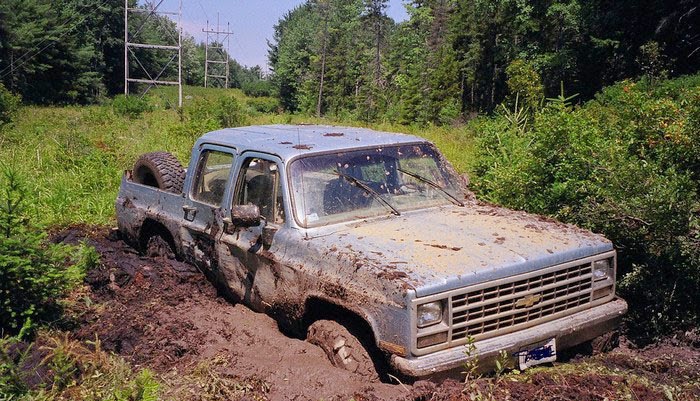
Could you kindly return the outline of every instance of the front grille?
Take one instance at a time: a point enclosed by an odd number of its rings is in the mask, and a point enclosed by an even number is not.
[[[453,295],[450,300],[452,308],[452,340],[463,338],[472,337],[476,340],[486,337],[491,333],[514,326],[537,321],[558,313],[589,303],[592,283],[591,262],[511,282],[502,282],[496,285],[478,290]],[[532,304],[524,302],[529,298]]]
[[[593,306],[594,301],[598,303],[604,300],[593,300],[592,295],[593,288],[592,262],[610,255],[598,255],[581,260],[551,267],[538,271],[518,275],[471,286],[466,288],[452,290],[445,293],[415,300],[415,305],[433,300],[444,299],[447,313],[445,323],[416,333],[422,339],[441,333],[446,333],[446,341],[421,348],[415,342],[412,352],[416,355],[421,355],[441,349],[466,344],[470,338],[477,341],[520,330],[575,313]]]

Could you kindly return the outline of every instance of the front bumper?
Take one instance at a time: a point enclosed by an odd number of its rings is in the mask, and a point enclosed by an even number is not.
[[[530,345],[556,337],[558,351],[566,349],[597,337],[618,327],[624,314],[627,310],[627,303],[622,299],[616,298],[609,302],[556,320],[541,324],[519,331],[475,342],[476,351],[473,355],[478,356],[480,370],[486,371],[494,365],[496,359],[501,351],[505,351],[511,355]],[[444,373],[459,373],[464,370],[463,366],[469,358],[465,352],[466,348],[461,346],[440,351],[427,355],[410,359],[393,355],[391,359],[392,366],[398,371],[405,375],[417,378]]]

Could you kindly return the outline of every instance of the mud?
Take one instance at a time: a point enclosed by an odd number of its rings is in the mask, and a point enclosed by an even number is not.
[[[101,267],[88,273],[84,291],[90,302],[80,307],[71,335],[77,340],[92,341],[98,336],[104,349],[122,356],[136,367],[153,369],[171,386],[175,399],[199,399],[181,378],[209,372],[206,380],[229,384],[234,387],[249,386],[256,399],[283,400],[460,400],[479,399],[542,400],[622,400],[630,391],[640,401],[665,399],[664,386],[672,388],[677,400],[700,399],[700,351],[692,340],[677,340],[639,350],[626,343],[611,353],[593,357],[580,357],[570,362],[525,374],[476,379],[467,384],[451,379],[436,383],[426,381],[399,384],[371,383],[359,376],[334,367],[320,348],[302,340],[284,336],[272,318],[222,298],[200,272],[190,265],[164,256],[146,257],[116,238],[105,228],[75,227],[52,235],[53,241],[72,243],[83,241],[95,247],[101,256]],[[223,398],[237,399],[234,391]],[[329,290],[343,291],[341,287]],[[482,398],[471,397],[480,393]]]

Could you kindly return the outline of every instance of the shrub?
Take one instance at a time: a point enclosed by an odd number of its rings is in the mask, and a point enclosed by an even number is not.
[[[5,181],[0,206],[0,291],[2,302],[0,306],[0,325],[5,333],[17,333],[25,324],[47,320],[56,316],[60,310],[58,302],[70,288],[81,281],[86,267],[85,262],[73,260],[73,264],[65,265],[71,260],[74,249],[66,246],[47,243],[44,233],[32,225],[27,215],[25,207],[26,195],[23,184],[17,174],[12,169],[5,169],[4,174]]]
[[[21,100],[19,96],[13,94],[6,89],[2,83],[0,83],[0,127],[5,124],[11,122],[19,107],[21,103]]]
[[[201,99],[196,100],[188,111],[188,125],[200,135],[204,132],[227,127],[234,127],[244,125],[247,118],[246,114],[242,106],[236,98],[232,96],[221,96],[215,100]]]
[[[142,97],[122,95],[117,95],[112,102],[112,108],[117,115],[124,116],[131,118],[137,118],[143,113],[153,111],[153,107],[150,101],[147,97]]]
[[[273,85],[271,81],[267,80],[257,80],[243,83],[242,89],[246,96],[253,97],[271,97],[275,95],[275,90]]]
[[[270,114],[271,113],[276,113],[280,110],[280,106],[279,102],[276,98],[268,97],[260,97],[258,98],[251,98],[246,101],[246,103],[250,109],[252,109],[254,112]]]
[[[215,116],[219,123],[221,128],[234,127],[245,125],[246,117],[245,112],[239,101],[234,96],[220,96],[217,100],[214,110]]]
[[[630,303],[627,325],[633,338],[645,342],[677,329],[700,324],[700,306],[695,299],[700,290],[700,223],[698,195],[700,187],[700,151],[697,124],[700,107],[700,76],[682,78],[683,84],[672,81],[662,82],[652,85],[624,82],[605,90],[594,100],[579,108],[574,108],[562,101],[551,102],[525,119],[515,120],[512,112],[472,121],[469,128],[477,132],[477,159],[474,166],[473,188],[485,199],[508,206],[549,215],[605,234],[618,247],[619,291]]]
[[[516,59],[507,66],[506,70],[506,74],[508,78],[507,83],[510,96],[511,99],[519,98],[521,103],[531,108],[537,108],[544,97],[544,88],[540,75],[536,70],[533,64],[527,61],[520,59]]]

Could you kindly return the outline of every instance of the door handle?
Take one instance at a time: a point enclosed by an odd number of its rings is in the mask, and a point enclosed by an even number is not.
[[[193,206],[185,205],[183,205],[184,216],[185,220],[189,221],[193,221],[195,217],[197,212],[197,208]]]

